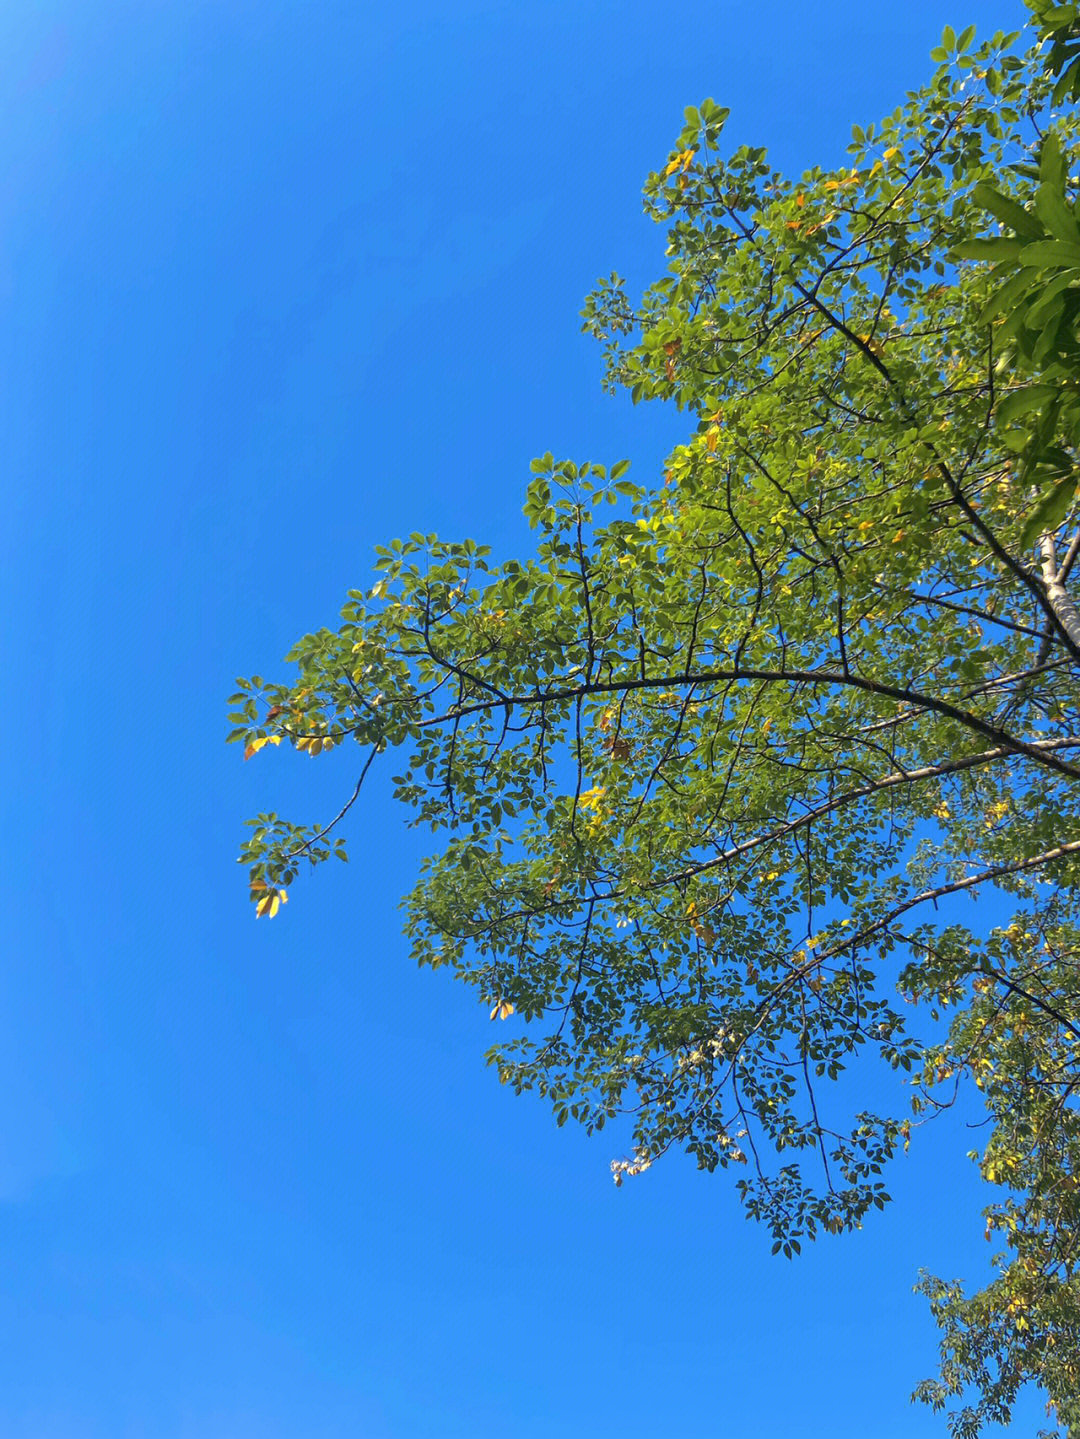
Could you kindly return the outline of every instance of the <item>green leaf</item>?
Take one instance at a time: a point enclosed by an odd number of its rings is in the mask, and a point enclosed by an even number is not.
[[[1036,298],[1032,302],[1027,321],[1029,325],[1034,326],[1040,323],[1051,303],[1059,294],[1080,283],[1080,269],[1073,269],[1062,272],[1040,288]]]
[[[1032,287],[1040,272],[1035,268],[1024,268],[1015,272],[1009,280],[993,293],[980,314],[979,323],[986,324],[1002,311],[1011,311],[1015,305]]]
[[[996,415],[999,422],[1009,424],[1019,416],[1038,408],[1053,398],[1056,392],[1054,386],[1039,384],[1032,384],[1009,393],[1001,400],[996,409]]]
[[[990,212],[1000,221],[1016,231],[1018,235],[1034,240],[1042,238],[1044,233],[1043,228],[1038,219],[1013,200],[1005,196],[985,182],[978,182],[972,193],[973,200],[982,208]]]
[[[1056,186],[1044,183],[1039,186],[1035,198],[1035,209],[1043,223],[1056,239],[1075,245],[1080,244],[1080,231],[1071,209],[1062,193]]]
[[[1080,245],[1058,240],[1049,240],[1032,243],[1023,247],[1019,253],[1020,260],[1025,266],[1052,267],[1080,267]]]
[[[964,259],[982,260],[996,262],[1007,260],[1019,259],[1027,248],[1033,248],[1020,238],[1004,237],[974,239],[963,242],[953,248],[953,256]],[[1030,264],[1043,263],[1032,260],[1024,262]]]
[[[1063,189],[1065,180],[1064,162],[1057,136],[1052,130],[1045,137],[1042,143],[1040,154],[1039,175],[1041,184],[1050,188]]]
[[[1027,521],[1021,534],[1020,547],[1023,552],[1029,550],[1041,535],[1057,528],[1067,513],[1076,491],[1078,478],[1075,473],[1067,476],[1045,495]]]

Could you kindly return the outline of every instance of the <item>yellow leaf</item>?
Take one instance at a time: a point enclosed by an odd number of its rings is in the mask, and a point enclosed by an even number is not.
[[[256,905],[256,917],[274,917],[278,912],[280,905],[287,902],[288,897],[285,889],[270,889],[260,882],[253,882],[251,887],[254,892],[258,888],[266,889],[266,892]]]
[[[582,793],[579,797],[578,804],[581,809],[596,809],[606,791],[605,787],[598,786]]]
[[[513,1004],[505,1000],[499,999],[491,1011],[490,1018],[493,1022],[497,1017],[500,1020],[505,1020],[511,1016],[514,1012],[514,1008]]]
[[[246,760],[259,751],[268,744],[276,746],[280,745],[281,741],[281,736],[275,735],[259,737],[250,741],[244,751],[244,759]]]
[[[717,446],[719,434],[719,427],[712,424],[706,434],[705,442],[707,450],[711,453],[715,452]]]
[[[685,173],[692,163],[697,147],[691,147],[685,151],[676,153],[669,161],[663,172],[664,178],[668,178],[680,169]]]
[[[887,161],[891,160],[896,155],[900,154],[900,148],[895,146],[887,149],[884,153],[883,159]]]

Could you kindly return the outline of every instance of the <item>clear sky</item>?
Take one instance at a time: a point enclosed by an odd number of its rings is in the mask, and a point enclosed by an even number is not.
[[[1011,28],[1024,13],[1018,0],[745,4],[745,0],[460,0],[367,7],[361,0],[22,0],[0,12],[0,442],[5,488],[0,581],[7,738],[3,747],[3,962],[0,968],[0,1434],[5,1439],[411,1439],[500,1434],[510,1439],[711,1435],[755,1439],[919,1439],[945,1430],[906,1396],[934,1364],[934,1327],[911,1287],[919,1266],[978,1279],[986,1262],[978,1190],[959,1121],[920,1135],[890,1181],[898,1202],[857,1236],[824,1242],[790,1265],[741,1216],[729,1182],[675,1156],[617,1192],[607,1171],[615,1140],[557,1129],[542,1103],[502,1091],[481,1060],[491,1028],[469,992],[410,964],[396,908],[423,847],[377,781],[350,832],[353,860],[300,882],[280,917],[256,924],[235,858],[245,816],[271,806],[298,819],[324,819],[352,772],[347,750],[316,761],[270,751],[248,764],[221,740],[234,675],[273,672],[296,636],[335,620],[346,588],[367,584],[372,546],[413,528],[488,541],[506,553],[529,543],[520,505],[532,455],[632,460],[644,480],[684,430],[679,415],[602,395],[599,350],[578,332],[577,310],[596,277],[616,267],[636,285],[659,273],[664,235],[640,214],[639,185],[679,134],[683,107],[708,95],[731,107],[730,140],[765,144],[786,169],[841,160],[851,123],[878,119],[929,73],[928,53],[946,23]],[[1033,1398],[1016,1430],[1032,1434],[1042,1409]]]

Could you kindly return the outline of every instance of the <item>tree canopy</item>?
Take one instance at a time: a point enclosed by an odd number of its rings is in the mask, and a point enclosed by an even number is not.
[[[646,210],[667,228],[666,272],[634,303],[614,274],[587,299],[584,324],[604,345],[607,385],[684,409],[688,431],[655,484],[631,484],[625,466],[535,459],[524,509],[538,536],[534,554],[497,563],[483,545],[416,534],[377,551],[378,582],[349,594],[338,629],[318,629],[292,648],[293,681],[241,680],[231,716],[246,755],[283,742],[314,756],[348,741],[360,747],[359,776],[339,815],[306,825],[260,814],[242,851],[258,916],[273,916],[302,867],[345,852],[339,830],[377,756],[392,759],[397,797],[440,838],[407,902],[407,930],[420,963],[453,968],[509,1033],[488,1054],[500,1079],[592,1130],[631,1114],[634,1151],[611,1166],[618,1184],[679,1149],[707,1170],[733,1168],[745,1205],[789,1257],[809,1238],[854,1227],[887,1202],[883,1168],[919,1125],[974,1089],[989,1119],[974,1156],[988,1185],[987,1234],[1001,1243],[991,1280],[979,1291],[927,1275],[922,1284],[943,1334],[941,1371],[917,1390],[965,1437],[1004,1419],[1024,1383],[1040,1384],[1062,1424],[1080,1426],[1080,936],[1072,904],[1080,873],[1080,617],[1069,589],[1077,554],[1075,444],[1080,415],[1080,228],[1076,210],[1078,7],[1032,0],[1034,36],[944,34],[933,79],[879,124],[856,129],[844,164],[784,177],[755,146],[724,153],[725,110],[710,99],[689,111],[673,152],[645,185]],[[862,1055],[900,1072],[893,1113],[848,1112],[857,1084],[830,1085]]]

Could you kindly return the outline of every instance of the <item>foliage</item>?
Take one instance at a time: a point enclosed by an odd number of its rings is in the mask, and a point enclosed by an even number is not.
[[[744,1203],[788,1257],[808,1238],[855,1227],[886,1200],[882,1168],[922,1122],[974,1089],[989,1121],[974,1157],[993,1192],[986,1231],[1004,1241],[992,1282],[970,1298],[958,1283],[923,1281],[943,1334],[942,1373],[919,1390],[964,1436],[1007,1416],[1021,1385],[1039,1382],[1064,1423],[1079,1424],[1080,1003],[1072,896],[1080,871],[1078,617],[1067,587],[1080,536],[1072,533],[1076,271],[1071,240],[1075,112],[1051,112],[1075,83],[1073,6],[1049,9],[1052,43],[1020,53],[1013,37],[945,33],[934,78],[877,127],[855,128],[849,164],[786,179],[755,146],[721,153],[725,111],[710,100],[689,111],[674,152],[645,186],[646,209],[668,228],[668,270],[634,306],[616,274],[588,299],[584,325],[605,344],[607,384],[684,408],[690,432],[654,488],[628,483],[624,466],[535,460],[525,510],[539,537],[533,556],[496,564],[483,546],[418,534],[378,551],[379,582],[349,594],[340,629],[309,634],[292,649],[296,683],[239,682],[232,736],[251,752],[282,739],[311,754],[354,740],[364,753],[359,782],[334,821],[302,827],[262,814],[243,849],[258,913],[270,915],[304,863],[324,861],[376,755],[397,752],[397,796],[442,839],[407,902],[407,930],[420,963],[451,966],[513,1034],[489,1052],[500,1078],[592,1129],[631,1114],[635,1151],[612,1165],[617,1183],[680,1148],[708,1170],[735,1166]],[[830,1085],[864,1055],[901,1072],[895,1113],[843,1112],[852,1084]],[[1012,232],[973,245],[989,210]]]
[[[1020,549],[1029,549],[1039,536],[1053,530],[1066,514],[1076,492],[1077,478],[1069,447],[1080,429],[1080,347],[1075,336],[1080,299],[1080,225],[1068,198],[1064,162],[1055,134],[1051,131],[1042,142],[1039,165],[1023,167],[1035,183],[1032,206],[1026,207],[983,182],[974,189],[975,199],[1014,233],[961,243],[956,253],[962,257],[997,261],[992,277],[1002,282],[989,299],[982,319],[1003,318],[994,335],[1004,350],[998,363],[999,374],[1011,366],[1018,378],[1035,378],[1013,386],[995,409],[1001,441],[1023,458],[1021,478],[1035,486],[1038,499],[1020,537]]]

